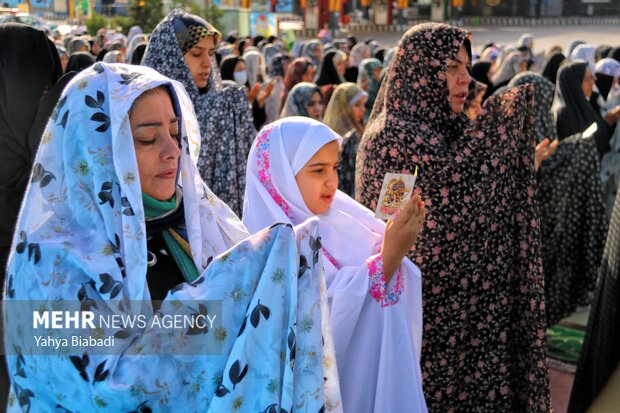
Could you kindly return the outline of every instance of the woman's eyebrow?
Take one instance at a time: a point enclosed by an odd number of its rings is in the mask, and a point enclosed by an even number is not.
[[[331,163],[325,162],[319,162],[315,163],[307,166],[310,168],[312,167],[323,166],[329,165]]]
[[[161,122],[146,122],[137,125],[136,128],[151,127],[159,127],[163,126],[163,123]],[[174,117],[176,118],[171,119],[169,123],[169,124],[173,124],[178,122],[179,121],[179,117]]]

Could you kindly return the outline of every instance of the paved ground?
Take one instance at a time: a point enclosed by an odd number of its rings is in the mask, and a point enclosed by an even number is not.
[[[509,44],[516,43],[520,35],[527,32],[533,34],[535,38],[535,44],[534,48],[536,53],[548,50],[550,46],[557,44],[565,48],[572,39],[581,39],[588,43],[605,44],[615,47],[620,45],[620,27],[590,25],[586,26],[530,27],[464,27],[472,32],[474,50],[477,51],[485,43],[492,41]],[[359,40],[368,37],[372,37],[387,47],[395,46],[403,33],[391,32],[352,32]]]

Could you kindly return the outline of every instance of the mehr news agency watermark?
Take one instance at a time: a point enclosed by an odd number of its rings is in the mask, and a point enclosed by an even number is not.
[[[118,354],[155,355],[171,354],[182,355],[221,355],[222,343],[228,334],[222,326],[222,301],[207,301],[92,301],[88,302],[82,301],[5,301],[3,311],[5,343],[5,353],[9,355],[26,353],[36,355],[69,354],[86,351],[90,354]]]

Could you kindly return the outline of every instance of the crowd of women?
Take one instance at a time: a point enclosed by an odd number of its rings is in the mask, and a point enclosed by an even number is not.
[[[6,313],[8,411],[267,411],[424,412],[551,411],[545,328],[594,301],[570,409],[583,412],[602,388],[620,358],[614,310],[618,307],[618,266],[620,207],[613,209],[620,175],[619,49],[576,42],[536,55],[532,36],[524,34],[514,47],[487,43],[475,54],[469,32],[446,24],[430,23],[413,26],[391,50],[372,40],[322,38],[288,43],[278,38],[226,36],[203,19],[176,8],[147,36],[136,26],[126,35],[100,29],[97,35],[61,38],[18,24],[0,24],[0,121],[2,184],[1,266],[5,267],[3,300],[53,302],[60,300],[145,300],[149,315],[189,312],[188,300],[218,300],[222,302],[221,356],[183,355],[178,343],[135,329],[125,339],[122,350],[101,354],[35,356],[19,327],[31,314]],[[385,222],[373,217],[386,172],[412,174],[420,170],[415,193],[396,217]],[[137,355],[153,339],[164,352]]]

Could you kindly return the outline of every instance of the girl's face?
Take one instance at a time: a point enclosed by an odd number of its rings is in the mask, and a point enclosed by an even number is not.
[[[313,82],[314,80],[315,70],[313,65],[309,64],[306,71],[301,78],[301,81],[306,82]]]
[[[185,53],[184,58],[188,66],[197,87],[201,89],[207,86],[211,68],[211,57],[213,56],[215,44],[214,43],[214,36],[205,36],[189,50]]]
[[[347,66],[346,59],[340,56],[335,66],[336,72],[337,72],[339,76],[343,77],[345,74]]]
[[[323,103],[320,95],[318,92],[314,92],[311,97],[306,106],[307,111],[310,118],[321,121],[321,117],[323,112]]]
[[[318,215],[326,213],[329,209],[336,193],[338,186],[339,146],[337,141],[331,141],[318,150],[313,156],[296,175],[296,181],[304,201],[307,207],[313,214]]]
[[[160,201],[168,200],[174,195],[175,191],[180,152],[178,136],[179,119],[174,111],[169,94],[164,90],[158,90],[138,98],[133,105],[130,114],[130,122],[137,161],[142,192]]]
[[[590,95],[591,96],[594,83],[594,79],[589,69],[590,68],[586,68],[583,81],[582,82],[582,89],[587,99],[590,99]]]
[[[367,100],[367,97],[363,97],[357,101],[351,108],[352,114],[354,119],[358,122],[363,123],[364,116],[365,112],[365,104]]]

